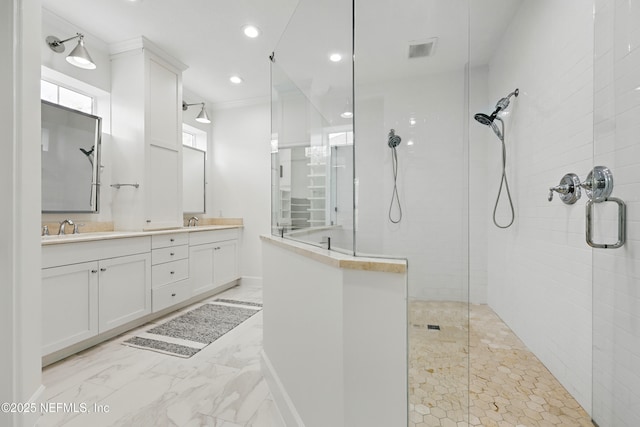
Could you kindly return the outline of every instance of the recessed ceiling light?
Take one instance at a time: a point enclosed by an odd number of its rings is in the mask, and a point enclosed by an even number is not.
[[[247,25],[243,27],[243,31],[246,36],[250,38],[255,38],[259,36],[260,34],[260,30],[256,27],[252,25]]]
[[[234,84],[239,84],[243,82],[243,79],[240,77],[236,75],[229,77],[230,82]]]
[[[330,61],[334,62],[338,62],[341,61],[342,57],[343,56],[338,53],[331,53],[329,57]]]

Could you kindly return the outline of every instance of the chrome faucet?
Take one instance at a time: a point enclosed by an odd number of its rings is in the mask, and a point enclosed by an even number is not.
[[[60,226],[59,230],[58,235],[65,235],[65,224],[70,224],[68,225],[74,226],[74,222],[72,220],[66,219],[61,222],[60,221]]]
[[[199,219],[198,217],[194,216],[190,218],[189,217],[188,223],[188,227],[195,226],[193,227],[197,226]]]

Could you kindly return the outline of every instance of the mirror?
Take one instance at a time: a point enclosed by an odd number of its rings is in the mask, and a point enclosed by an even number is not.
[[[186,213],[205,213],[205,191],[206,177],[205,173],[206,157],[206,152],[192,147],[183,146],[183,211]]]
[[[101,118],[42,100],[41,108],[42,137],[41,142],[42,178],[42,212],[48,213],[63,212],[74,212],[93,213],[98,212],[99,174],[101,135]]]

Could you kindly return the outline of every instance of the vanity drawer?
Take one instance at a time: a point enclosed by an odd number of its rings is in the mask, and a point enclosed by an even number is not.
[[[233,228],[231,229],[227,229],[204,231],[197,231],[190,233],[189,238],[189,243],[191,246],[211,243],[238,239],[238,229]]]
[[[189,250],[187,245],[178,246],[158,249],[152,249],[152,265],[188,258]]]
[[[180,281],[188,278],[189,270],[189,265],[188,258],[176,261],[168,262],[152,266],[152,287],[156,288],[172,282]]]
[[[187,245],[189,242],[189,238],[188,233],[183,233],[161,234],[152,235],[152,249],[170,247],[182,245]]]
[[[169,284],[156,289],[152,289],[152,311],[156,312],[186,300],[190,298],[192,294],[192,284],[190,280],[181,281]]]

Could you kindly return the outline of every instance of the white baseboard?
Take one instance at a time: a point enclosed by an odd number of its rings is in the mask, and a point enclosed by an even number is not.
[[[242,276],[241,279],[241,284],[246,286],[253,287],[262,287],[263,280],[262,277],[258,276]]]
[[[262,371],[275,403],[284,421],[286,426],[291,427],[295,426],[300,427],[305,427],[305,425],[297,411],[274,368],[263,349],[261,352],[261,361]]]

